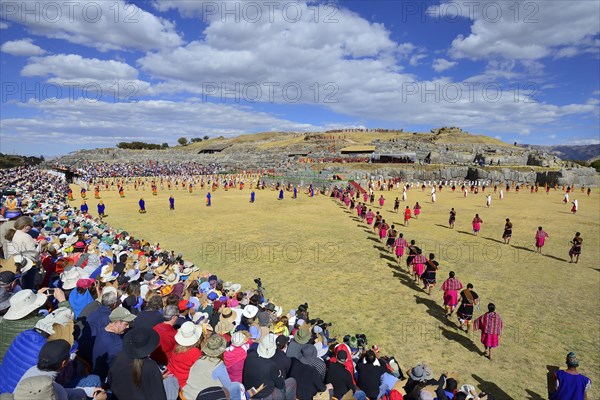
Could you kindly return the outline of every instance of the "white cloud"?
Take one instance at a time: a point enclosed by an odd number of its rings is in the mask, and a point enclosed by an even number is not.
[[[40,47],[34,44],[31,39],[20,39],[22,40],[10,41],[5,42],[0,48],[0,51],[9,54],[16,56],[35,56],[44,54],[46,51]]]
[[[573,57],[579,53],[579,51],[577,47],[569,46],[570,47],[565,47],[558,50],[555,55],[554,57],[558,59],[563,58],[568,58]]]
[[[314,23],[304,11],[305,19],[291,23],[275,12],[273,22],[259,21],[255,23],[210,17],[202,38],[175,49],[149,53],[137,61],[141,69],[154,77],[166,80],[152,88],[154,94],[184,92],[221,98],[247,98],[248,90],[260,86],[262,90],[257,102],[290,103],[290,91],[286,100],[281,88],[292,83],[303,90],[298,103],[315,103],[339,114],[405,124],[452,125],[487,133],[535,132],[536,125],[554,123],[567,115],[595,113],[596,106],[592,104],[578,104],[559,106],[537,102],[529,89],[517,93],[506,87],[500,87],[499,98],[492,88],[485,91],[483,84],[514,80],[518,76],[539,74],[544,66],[535,60],[489,60],[485,75],[466,80],[479,84],[471,89],[460,82],[454,82],[447,78],[425,81],[403,71],[402,61],[415,65],[426,56],[421,49],[409,43],[399,45],[390,40],[390,33],[380,25],[370,23],[352,12],[339,8],[336,15],[338,24]],[[187,2],[160,2],[160,7],[177,7],[181,13],[201,14],[201,5],[192,6]],[[277,84],[273,91],[269,92],[266,84]],[[335,86],[330,91],[324,88],[329,82]],[[328,94],[334,102],[324,101]],[[316,97],[315,82],[320,90]]]
[[[427,55],[423,54],[416,54],[412,56],[411,55],[409,62],[410,65],[414,67],[414,66],[418,66],[420,64],[420,60],[421,60],[427,57]]]
[[[9,27],[9,25],[7,23],[3,22],[0,21],[0,29],[8,29]]]
[[[51,76],[67,80],[81,80],[85,79],[92,80],[106,80],[115,79],[119,80],[136,79],[138,75],[138,71],[133,67],[125,63],[112,60],[101,60],[94,58],[84,58],[76,54],[60,54],[43,57],[33,57],[30,61],[21,71],[21,75],[26,77],[41,76]]]
[[[453,67],[457,64],[457,62],[451,61],[445,60],[447,59],[442,59],[438,58],[433,61],[432,68],[437,72],[442,72],[449,69]]]
[[[600,139],[596,138],[585,138],[583,139],[571,139],[564,143],[566,144],[571,145],[593,145],[600,144]]]
[[[581,1],[575,2],[562,0],[533,2],[499,2],[491,0],[474,2],[448,1],[440,5],[430,7],[427,14],[451,20],[458,9],[458,14],[473,21],[470,34],[457,36],[452,42],[450,53],[454,58],[486,59],[497,58],[524,60],[534,60],[553,55],[558,58],[572,56],[582,51],[595,51],[590,43],[600,31],[598,20],[600,13],[600,1]]]
[[[127,3],[123,0],[103,1],[58,2],[51,0],[36,0],[36,2],[3,2],[3,18],[12,22],[23,25],[32,33],[56,39],[62,39],[75,43],[93,47],[101,51],[131,49],[147,50],[178,46],[183,42],[176,30],[174,24],[165,19],[157,17],[131,3]]]
[[[250,132],[265,131],[305,131],[321,129],[310,124],[295,122],[279,118],[264,112],[258,112],[242,107],[208,103],[192,99],[181,102],[160,100],[116,103],[97,101],[88,101],[81,98],[74,100],[65,99],[38,102],[30,101],[21,105],[34,111],[36,115],[31,118],[7,118],[1,120],[3,140],[13,140],[27,136],[30,140],[50,141],[67,145],[83,145],[87,147],[113,145],[120,141],[143,140],[158,142],[175,142],[179,136],[217,135],[232,136]]]

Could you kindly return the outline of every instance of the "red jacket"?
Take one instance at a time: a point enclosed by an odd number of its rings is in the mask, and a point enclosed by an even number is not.
[[[193,347],[182,353],[175,353],[174,351],[171,353],[167,367],[169,372],[173,374],[177,379],[181,389],[185,386],[188,379],[190,370],[194,363],[200,358],[202,354],[200,349],[196,347]]]
[[[166,323],[159,323],[152,328],[158,333],[160,338],[159,345],[151,355],[151,358],[156,361],[160,365],[167,365],[169,357],[177,344],[175,340],[175,336],[178,331],[170,325]]]

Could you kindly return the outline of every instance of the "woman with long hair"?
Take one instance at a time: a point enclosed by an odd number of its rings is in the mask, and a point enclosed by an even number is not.
[[[168,371],[176,377],[179,383],[180,389],[185,386],[189,376],[191,368],[194,364],[202,355],[199,345],[202,333],[202,327],[196,325],[190,321],[186,321],[179,329],[175,336],[175,340],[177,344],[169,360],[167,367]]]
[[[159,344],[159,334],[152,329],[139,327],[132,329],[123,336],[123,349],[116,358],[108,372],[107,381],[115,397],[119,399],[158,400],[166,400],[167,398],[161,371],[157,363],[148,357]]]

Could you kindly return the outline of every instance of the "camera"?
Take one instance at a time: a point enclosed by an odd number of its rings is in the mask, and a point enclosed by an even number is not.
[[[358,348],[365,348],[368,343],[368,342],[367,338],[365,334],[356,334]]]
[[[332,322],[326,323],[321,319],[313,319],[309,321],[310,324],[314,326],[318,326],[322,328],[324,330],[327,328],[332,326]]]

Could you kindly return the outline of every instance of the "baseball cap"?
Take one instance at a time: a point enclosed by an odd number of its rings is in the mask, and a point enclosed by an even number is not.
[[[179,311],[182,312],[193,307],[193,304],[190,302],[186,300],[180,300],[178,304]]]
[[[109,316],[109,320],[112,322],[119,321],[132,322],[136,317],[137,316],[131,313],[125,308],[121,306],[119,306],[112,311]]]
[[[14,272],[10,271],[2,271],[4,272],[0,272],[0,285],[8,285],[12,283],[16,278],[16,274]]]
[[[92,278],[82,278],[77,280],[76,285],[77,288],[86,289],[87,289],[91,288],[94,284],[95,280]]]

